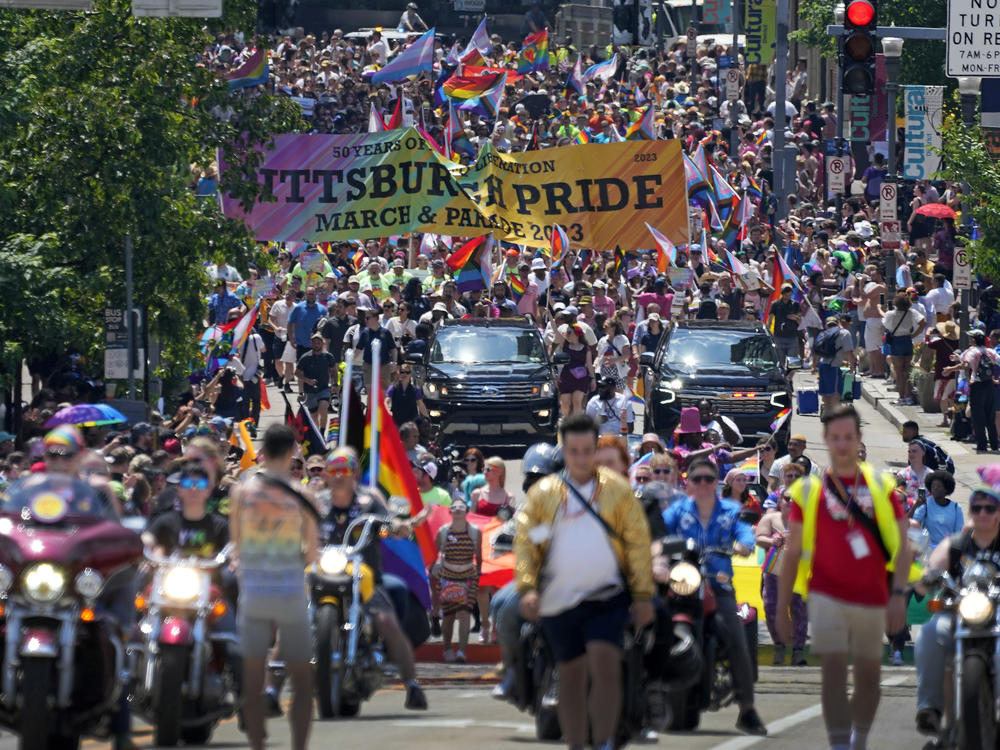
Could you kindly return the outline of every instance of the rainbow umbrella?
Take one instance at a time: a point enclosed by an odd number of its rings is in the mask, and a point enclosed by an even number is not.
[[[57,411],[44,426],[50,428],[67,424],[90,427],[127,422],[127,418],[114,408],[104,404],[76,404]]]

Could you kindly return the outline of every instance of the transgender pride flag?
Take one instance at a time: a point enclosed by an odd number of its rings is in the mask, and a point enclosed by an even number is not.
[[[372,84],[397,82],[403,79],[416,76],[423,72],[432,72],[434,59],[434,29],[432,28],[390,62],[373,74],[371,80]]]

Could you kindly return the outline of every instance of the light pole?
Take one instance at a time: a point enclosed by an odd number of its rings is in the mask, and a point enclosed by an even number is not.
[[[981,83],[981,77],[958,77],[958,85],[960,96],[963,126],[969,129],[976,128],[976,105]],[[960,346],[964,348],[968,345],[967,336],[969,317],[970,293],[968,289],[962,289],[960,293],[961,307],[960,322],[961,330]],[[970,189],[967,182],[963,180],[963,218],[966,214],[966,205],[969,198]]]
[[[844,98],[840,68],[843,64],[842,58],[838,56],[838,68],[836,78],[836,121],[837,125],[835,137],[836,156],[844,156],[843,143]],[[845,2],[838,2],[834,8],[834,25],[842,34],[846,10]],[[843,193],[839,192],[835,195],[837,216],[840,217],[843,198]],[[827,179],[826,174],[823,179]]]
[[[897,81],[904,39],[896,37],[884,37],[881,39],[885,60],[887,77],[886,84],[887,100],[888,172],[887,179],[894,183],[899,184],[896,151],[896,116],[898,85]],[[886,281],[889,298],[893,296],[895,289],[896,261],[895,249],[889,253],[886,264]]]

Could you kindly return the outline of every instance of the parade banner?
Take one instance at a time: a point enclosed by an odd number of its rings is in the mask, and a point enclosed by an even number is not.
[[[931,148],[941,148],[941,137],[943,86],[903,86],[905,110],[905,143],[903,163],[903,174],[905,179],[930,179],[939,168],[941,158]]]
[[[653,247],[645,222],[654,225],[678,246],[688,242],[686,181],[679,140],[645,140],[606,144],[573,145],[512,154],[498,152],[488,145],[459,182],[477,200],[481,212],[490,220],[496,238],[533,247],[549,247],[554,223],[563,226],[573,248],[639,250]]]
[[[770,65],[774,62],[776,54],[776,32],[777,0],[747,0],[745,25],[746,45],[744,55],[746,64]]]
[[[709,26],[719,25],[731,27],[732,21],[732,0],[704,0],[702,7],[702,23]]]
[[[225,194],[222,205],[227,217],[244,219],[258,241],[294,241],[319,242],[399,235],[417,230],[446,235],[472,236],[490,230],[468,195],[459,187],[449,170],[449,164],[433,150],[415,129],[344,135],[300,134],[277,135],[258,172],[258,179],[276,200],[258,202],[246,213],[239,201]]]

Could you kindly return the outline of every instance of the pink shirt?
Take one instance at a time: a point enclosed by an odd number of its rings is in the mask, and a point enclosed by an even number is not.
[[[517,304],[518,315],[533,314],[535,306],[539,293],[537,284],[533,283],[529,283],[526,289]]]
[[[609,318],[614,316],[616,308],[614,301],[606,294],[601,298],[595,295],[593,298],[593,305],[596,311],[604,313]]]

